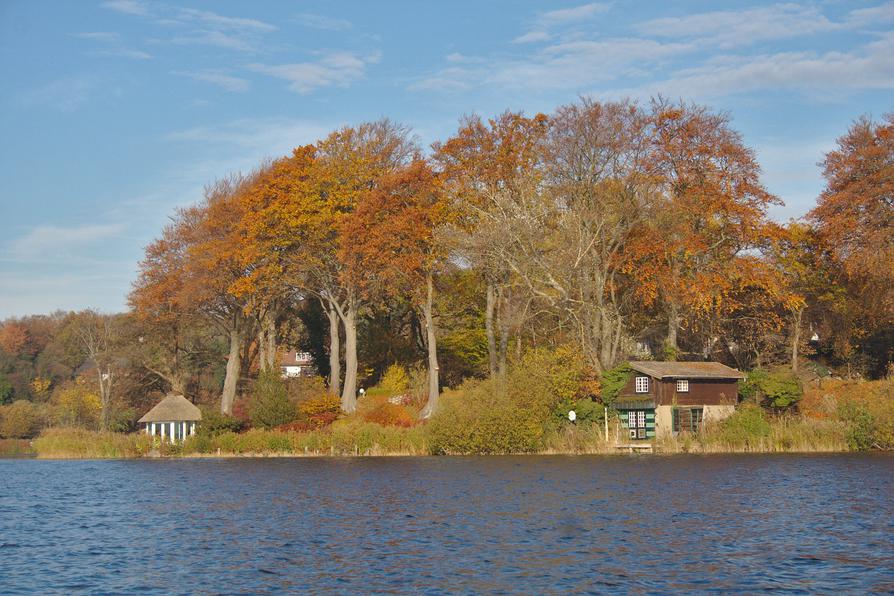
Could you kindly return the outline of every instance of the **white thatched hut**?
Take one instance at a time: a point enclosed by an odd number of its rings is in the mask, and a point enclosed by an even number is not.
[[[201,410],[181,395],[169,394],[138,421],[142,426],[147,435],[159,436],[172,442],[178,442],[196,433],[196,422],[201,420]]]

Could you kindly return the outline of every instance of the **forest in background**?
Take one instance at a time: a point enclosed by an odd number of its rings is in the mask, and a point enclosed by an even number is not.
[[[358,410],[358,389],[381,387],[381,394],[412,393],[402,412],[379,413],[380,422],[409,424],[438,412],[441,391],[521,395],[539,370],[550,377],[549,404],[516,399],[516,406],[552,409],[579,398],[602,399],[613,373],[627,359],[718,360],[744,370],[788,370],[796,383],[805,375],[881,379],[893,374],[894,327],[894,116],[856,121],[822,162],[827,186],[806,218],[782,224],[767,217],[769,207],[782,201],[764,188],[755,156],[725,115],[697,105],[658,98],[645,106],[632,101],[600,103],[587,98],[532,117],[508,111],[491,119],[463,117],[455,134],[425,151],[408,128],[386,119],[343,128],[286,156],[210,183],[200,203],[177,210],[157,240],[148,246],[124,314],[79,312],[9,319],[0,324],[0,398],[5,436],[31,436],[47,425],[125,431],[166,392],[176,392],[251,426],[253,412],[267,411],[277,423],[329,420]],[[278,382],[279,353],[286,348],[312,353],[321,381]],[[798,407],[795,399],[768,404],[774,409]]]

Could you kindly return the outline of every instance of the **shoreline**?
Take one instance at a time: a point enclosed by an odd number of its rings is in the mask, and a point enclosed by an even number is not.
[[[103,457],[77,454],[50,454],[43,456],[37,453],[8,456],[0,456],[0,460],[29,459],[48,461],[103,461],[126,460],[194,460],[225,459],[293,459],[404,458],[452,458],[527,457],[611,457],[628,456],[643,457],[747,455],[751,456],[766,455],[828,455],[861,454],[884,454],[893,452],[885,450],[873,450],[865,451],[830,449],[799,450],[761,449],[750,449],[670,451],[662,450],[630,452],[622,448],[612,451],[553,451],[510,453],[466,454],[437,454],[402,452],[377,452],[355,453],[309,452],[305,453],[285,452],[225,452],[177,454],[153,454]]]

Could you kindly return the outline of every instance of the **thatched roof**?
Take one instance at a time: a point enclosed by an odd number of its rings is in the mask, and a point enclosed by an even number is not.
[[[197,421],[202,419],[201,412],[198,408],[183,396],[171,394],[167,396],[140,419],[138,423],[157,422]]]
[[[717,362],[667,362],[645,361],[633,361],[628,364],[636,371],[658,379],[672,379],[676,378],[691,379],[744,379],[745,375],[737,370]]]

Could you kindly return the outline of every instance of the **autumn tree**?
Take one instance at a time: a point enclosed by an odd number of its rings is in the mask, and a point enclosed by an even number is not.
[[[308,289],[326,304],[331,326],[336,317],[343,327],[345,342],[344,351],[345,371],[341,397],[343,410],[350,413],[356,409],[356,400],[358,367],[357,326],[363,300],[356,278],[345,272],[344,264],[339,260],[339,247],[352,240],[342,238],[342,220],[353,211],[363,195],[374,190],[382,177],[404,166],[419,151],[406,127],[385,119],[352,127],[346,127],[334,132],[317,144],[317,162],[319,166],[320,183],[316,201],[310,214],[313,219],[309,226],[314,232],[309,234],[302,265]]]
[[[826,187],[820,196],[817,205],[808,216],[833,258],[843,271],[850,291],[854,296],[865,326],[864,333],[894,324],[894,294],[890,291],[894,282],[894,114],[888,114],[880,123],[864,117],[855,122],[844,136],[838,139],[837,148],[826,155],[823,164]]]
[[[119,371],[118,342],[120,335],[120,316],[106,315],[90,309],[70,315],[61,332],[66,339],[79,347],[89,365],[95,372],[100,401],[100,430],[109,431],[113,393]]]
[[[372,191],[363,194],[357,206],[342,222],[339,259],[344,265],[344,275],[351,279],[366,300],[383,300],[410,297],[412,302],[421,312],[424,324],[428,371],[428,401],[422,413],[423,418],[430,416],[437,407],[439,392],[439,371],[434,310],[434,275],[445,254],[443,245],[436,240],[436,229],[445,223],[445,205],[441,198],[439,180],[425,161],[417,160],[406,167],[383,176]]]
[[[713,113],[704,107],[681,102],[676,104],[660,98],[651,105],[651,145],[648,172],[661,187],[660,199],[655,205],[633,248],[640,256],[637,266],[641,297],[646,304],[657,300],[664,311],[667,323],[666,346],[672,355],[679,349],[678,333],[685,320],[702,312],[718,308],[729,286],[737,256],[766,242],[767,207],[780,202],[760,184],[760,169],[753,151],[744,144],[740,134],[732,129],[726,115]]]
[[[518,204],[522,202],[521,193],[535,184],[540,173],[538,167],[542,140],[548,128],[548,119],[542,114],[529,118],[520,113],[508,111],[486,121],[476,115],[464,117],[455,135],[443,143],[434,143],[434,160],[439,166],[445,181],[445,191],[452,204],[451,210],[456,214],[453,250],[482,275],[485,281],[485,329],[488,350],[489,372],[492,377],[505,375],[508,344],[513,329],[518,335],[531,301],[501,254],[506,248],[504,205],[508,202]]]

